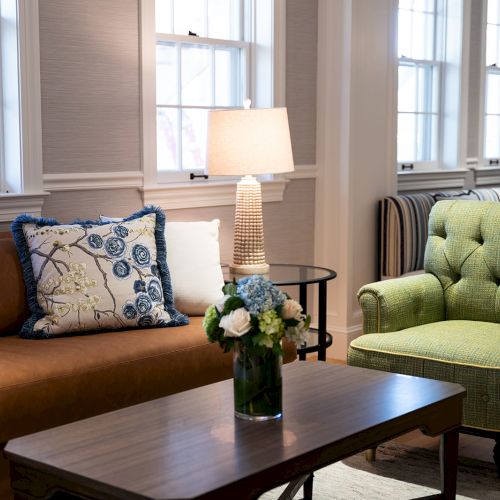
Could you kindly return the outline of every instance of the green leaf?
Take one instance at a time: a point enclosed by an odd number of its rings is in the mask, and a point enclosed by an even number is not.
[[[244,302],[243,301],[240,297],[236,296],[230,296],[226,301],[224,305],[223,314],[224,315],[229,314],[230,312],[240,308],[244,306]]]
[[[304,321],[306,331],[308,329],[309,329],[311,321],[311,316],[309,315],[307,315]]]

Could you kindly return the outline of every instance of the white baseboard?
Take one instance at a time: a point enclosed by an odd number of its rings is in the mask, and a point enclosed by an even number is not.
[[[362,334],[362,323],[346,328],[329,329],[329,332],[332,336],[332,346],[326,350],[326,355],[328,359],[343,360],[347,360],[347,352],[350,342]]]

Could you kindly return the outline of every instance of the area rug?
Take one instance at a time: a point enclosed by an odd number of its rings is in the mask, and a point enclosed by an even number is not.
[[[440,470],[438,453],[431,450],[410,447],[392,442],[377,447],[377,458],[375,462],[366,462],[363,452],[317,471],[314,478],[313,495],[314,500],[354,500],[358,499],[379,500],[402,500],[422,497],[439,493]],[[461,457],[458,465],[457,500],[500,500],[500,480],[496,475],[495,464]],[[269,491],[259,498],[262,500],[273,500],[278,498],[284,487]],[[302,499],[302,489],[295,498]]]

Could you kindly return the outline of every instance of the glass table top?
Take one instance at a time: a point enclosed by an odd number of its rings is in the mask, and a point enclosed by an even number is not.
[[[277,285],[296,285],[314,283],[322,281],[327,281],[333,279],[337,276],[336,272],[330,269],[316,266],[288,264],[270,264],[270,268],[269,273],[262,275]],[[234,278],[236,281],[249,276],[249,275],[238,274],[230,272],[228,264],[223,264],[222,269],[225,282],[231,282]]]

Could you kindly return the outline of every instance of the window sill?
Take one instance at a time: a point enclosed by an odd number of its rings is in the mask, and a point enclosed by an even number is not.
[[[235,205],[236,197],[236,181],[220,182],[216,181],[212,182],[200,182],[182,183],[165,185],[145,186],[142,190],[144,204],[151,204],[159,206],[164,209],[181,209],[231,205]],[[262,202],[279,202],[283,200],[283,196],[286,185],[289,181],[285,179],[277,179],[270,181],[264,181],[261,183],[262,189]]]
[[[36,217],[41,217],[41,211],[44,199],[49,193],[46,192],[27,194],[12,193],[0,194],[0,222],[8,222],[13,220],[18,216],[25,213]]]
[[[476,187],[493,186],[500,186],[500,166],[480,166],[478,165],[473,168],[475,183]]]
[[[433,169],[419,171],[403,172],[398,172],[398,193],[414,191],[433,191],[447,189],[463,189],[465,184],[466,179],[470,171],[465,168],[453,169],[455,170]]]

